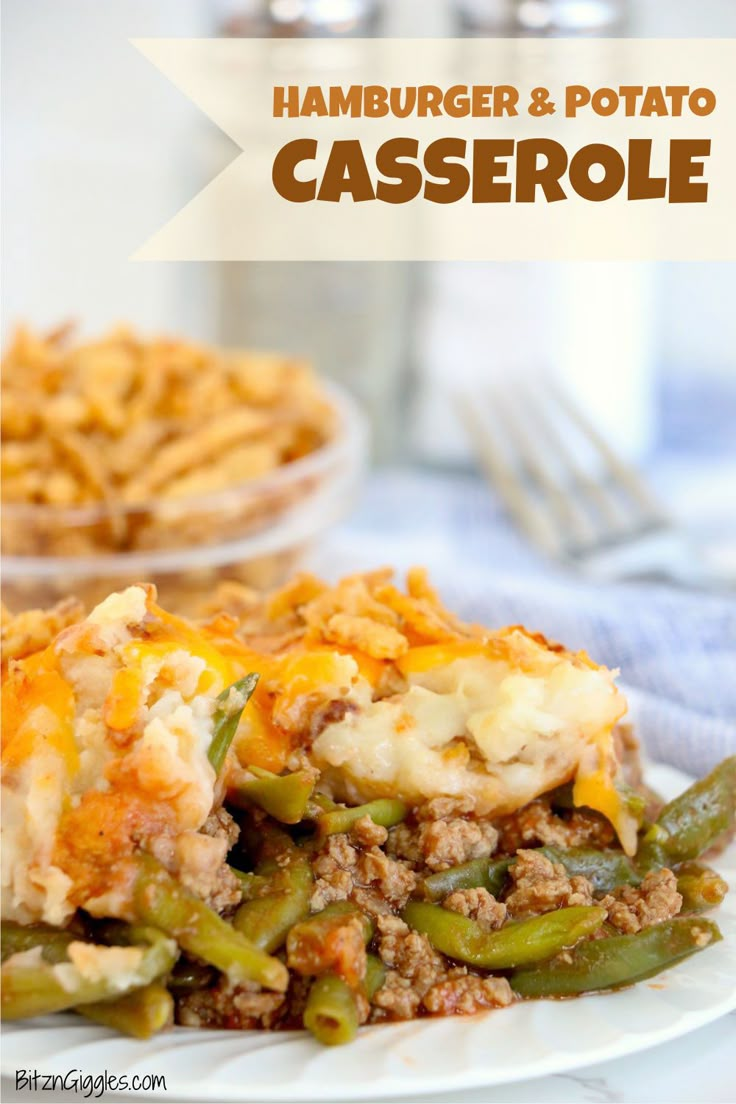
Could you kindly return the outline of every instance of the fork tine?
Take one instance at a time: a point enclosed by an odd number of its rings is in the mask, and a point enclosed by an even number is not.
[[[633,467],[626,463],[610,445],[603,436],[580,410],[557,380],[549,380],[549,389],[556,402],[599,454],[606,463],[612,482],[628,493],[631,501],[637,505],[644,516],[643,521],[653,526],[671,524],[671,520],[665,510]]]
[[[500,427],[494,415],[492,405],[486,401],[481,403],[478,396],[465,392],[458,392],[455,397],[458,409],[480,464],[509,511],[532,542],[553,558],[558,558],[564,553],[558,530],[537,507],[520,473],[508,463],[503,451],[497,444]]]
[[[537,376],[534,381],[527,380],[523,386],[527,405],[538,432],[545,441],[547,448],[566,477],[570,498],[576,492],[580,510],[587,518],[596,517],[600,520],[598,525],[590,524],[588,534],[578,541],[578,551],[583,552],[585,548],[609,539],[612,531],[621,530],[630,519],[626,517],[611,490],[590,476],[565,438],[554,412],[554,404],[558,396],[550,390],[547,380]]]
[[[550,452],[543,439],[535,432],[533,423],[547,421],[542,417],[537,400],[526,388],[516,388],[514,398],[507,392],[501,402],[504,424],[519,457],[540,494],[546,499],[547,505],[554,518],[565,548],[570,552],[595,541],[599,533],[599,527],[593,523],[589,509],[570,494],[569,481],[565,479],[565,465],[550,464],[550,455],[558,462],[561,454]],[[499,402],[500,394],[496,393],[495,402]],[[531,410],[532,416],[532,426],[528,415]]]

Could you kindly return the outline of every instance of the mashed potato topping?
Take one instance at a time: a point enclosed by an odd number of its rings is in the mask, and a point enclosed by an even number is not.
[[[626,706],[609,673],[550,651],[517,630],[504,640],[509,646],[507,658],[489,652],[454,659],[450,648],[436,658],[439,665],[407,672],[406,689],[326,727],[313,744],[313,755],[343,796],[365,801],[389,791],[413,803],[440,795],[473,795],[478,815],[508,813],[576,774],[587,749],[596,748],[622,714]]]
[[[390,570],[350,577],[333,587],[304,574],[267,600],[230,593],[230,609],[238,619],[238,634],[261,653],[254,661],[262,676],[254,710],[245,711],[237,748],[243,766],[254,760],[253,728],[269,724],[321,770],[320,788],[336,799],[358,802],[384,796],[399,796],[413,805],[440,795],[473,797],[476,815],[499,815],[516,810],[541,793],[574,779],[574,800],[602,812],[614,825],[627,852],[636,846],[636,823],[618,789],[613,729],[627,708],[611,671],[517,626],[495,631],[463,623],[445,609],[420,569],[409,572],[407,594],[392,585]]]
[[[79,905],[104,915],[125,914],[125,879],[112,877],[111,870],[141,845],[170,859],[177,837],[198,832],[214,805],[215,773],[208,760],[215,696],[235,677],[231,662],[189,625],[168,615],[156,605],[154,588],[132,587],[105,600],[82,621],[63,630],[48,648],[11,665],[3,686],[3,916],[26,922],[39,919],[60,925]],[[220,841],[206,839],[215,854]]]
[[[253,766],[275,771],[310,767],[324,795],[354,803],[379,797],[400,797],[411,805],[444,795],[471,798],[475,816],[506,815],[563,782],[574,781],[573,799],[606,815],[629,853],[636,848],[636,825],[618,788],[613,729],[627,707],[610,671],[517,626],[494,632],[461,622],[444,608],[421,571],[413,571],[405,594],[392,585],[389,571],[351,577],[332,587],[311,576],[300,576],[279,593],[266,598],[240,592],[206,624],[196,626],[166,613],[156,604],[153,587],[136,586],[109,597],[82,620],[61,630],[46,647],[9,663],[3,687],[3,916],[26,923],[37,919],[62,925],[79,906],[98,916],[129,917],[130,859],[139,849],[152,853],[182,880],[206,896],[214,874],[223,867],[228,846],[221,834],[200,831],[227,791]],[[221,782],[208,761],[217,695],[249,670],[260,674],[258,688],[243,714]]]

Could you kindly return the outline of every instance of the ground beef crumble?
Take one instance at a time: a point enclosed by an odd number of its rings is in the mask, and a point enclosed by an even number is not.
[[[606,908],[610,924],[622,932],[635,932],[678,914],[681,904],[674,874],[667,870],[649,874],[639,887],[626,886],[596,902],[588,879],[572,875],[535,849],[541,845],[606,847],[614,843],[614,830],[601,816],[587,809],[555,809],[548,796],[536,799],[522,809],[493,823],[475,817],[472,797],[437,797],[412,811],[408,820],[388,830],[364,815],[348,831],[325,839],[313,857],[314,883],[310,904],[314,913],[333,902],[350,901],[375,922],[375,936],[371,946],[386,966],[386,977],[369,1004],[360,988],[366,960],[363,926],[354,916],[334,917],[334,939],[296,940],[292,934],[284,951],[291,974],[287,994],[273,994],[251,986],[233,986],[223,979],[215,986],[177,999],[177,1022],[193,1026],[249,1028],[300,1027],[311,980],[326,971],[342,974],[355,990],[360,1023],[411,1019],[423,1015],[466,1015],[511,1004],[515,998],[507,978],[482,975],[436,952],[426,936],[409,928],[397,914],[420,886],[422,877],[471,860],[502,854],[513,856],[504,900],[499,900],[483,887],[458,890],[445,897],[442,906],[474,921],[485,931],[498,931],[507,922],[539,915],[562,907],[600,903]],[[238,830],[230,815],[222,810],[210,816],[201,832],[235,844]],[[325,707],[330,721],[349,711],[348,703],[335,701]],[[635,747],[629,747],[632,763],[636,765]]]
[[[224,807],[220,806],[217,810],[211,812],[205,821],[201,829],[203,834],[217,838],[224,838],[227,844],[227,849],[231,850],[237,842],[240,835],[240,829],[234,818]]]
[[[521,919],[548,912],[561,907],[593,904],[592,886],[586,878],[579,876],[569,877],[561,864],[553,863],[536,850],[519,850],[514,864],[508,869],[513,885],[505,900],[509,915],[514,919]]]
[[[241,882],[226,863],[218,870],[215,886],[207,898],[207,902],[218,914],[229,914],[240,905],[242,898]]]
[[[387,1019],[401,1020],[415,1018],[422,998],[414,989],[410,980],[401,976],[397,971],[388,971],[383,986],[374,994],[371,1020],[376,1021]]]
[[[242,897],[241,883],[226,861],[228,846],[226,829],[210,833],[193,831],[182,833],[175,841],[168,855],[158,853],[157,857],[176,872],[177,877],[186,888],[202,899],[219,914],[229,913],[240,904]]]
[[[407,863],[391,858],[376,845],[363,849],[353,846],[345,833],[328,838],[314,862],[315,884],[311,899],[311,910],[317,911],[333,901],[352,900],[371,916],[402,908],[417,884],[417,876]]]
[[[319,911],[331,902],[348,899],[353,889],[353,879],[352,875],[358,855],[357,849],[350,844],[346,834],[329,836],[313,863],[315,883],[310,903],[311,911]]]
[[[290,974],[288,989],[286,995],[286,1010],[284,1018],[279,1025],[295,1029],[303,1028],[303,1016],[310,990],[314,979],[297,974]]]
[[[388,830],[384,827],[375,823],[369,815],[366,815],[357,820],[351,828],[350,836],[360,845],[365,846],[380,846],[384,844],[388,837]]]
[[[366,956],[363,921],[356,915],[337,915],[322,922],[319,928],[309,924],[297,924],[290,931],[286,942],[288,968],[306,976],[319,976],[326,973],[334,973],[343,978],[353,987],[357,987],[365,977],[366,967]]]
[[[608,921],[621,932],[625,934],[632,934],[666,920],[670,919],[678,914],[682,905],[682,897],[677,890],[677,878],[671,870],[664,868],[660,870],[649,872],[638,887],[624,886],[617,890],[615,894],[605,896],[599,903],[608,910]]]
[[[403,907],[417,883],[417,876],[408,866],[390,858],[376,846],[359,854],[356,864],[354,877],[356,884],[363,887],[374,886],[381,896],[396,909]]]
[[[495,897],[486,889],[481,887],[455,891],[444,899],[443,906],[477,922],[481,928],[488,931],[497,930],[502,926],[507,916],[507,907],[505,903],[497,901]]]
[[[377,918],[377,949],[382,960],[389,968],[384,984],[374,996],[373,1002],[377,1009],[396,1019],[408,1019],[415,1016],[425,994],[437,983],[447,978],[447,969],[443,957],[433,948],[425,935],[413,931],[397,916],[388,915]]]
[[[427,866],[432,870],[443,870],[470,860],[490,856],[495,850],[498,840],[498,832],[489,822],[450,819],[445,821],[433,821],[420,825],[421,846]]]
[[[465,967],[451,965],[433,948],[425,935],[412,931],[399,917],[386,916],[379,919],[377,925],[379,954],[389,969],[383,986],[374,996],[373,1019],[411,1019],[422,1011],[432,1014],[470,1014],[484,1009],[508,1005],[514,997],[506,978],[481,977],[470,973]]]
[[[217,1028],[241,1030],[260,1028],[273,1028],[278,1024],[286,1010],[287,1000],[285,994],[266,991],[254,984],[233,985],[223,976],[215,987],[196,991],[178,998],[176,1006],[176,1022],[185,1026],[203,1028]]]
[[[386,977],[369,1004],[360,987],[365,973],[366,953],[362,923],[354,916],[334,916],[335,939],[296,941],[292,933],[285,949],[291,976],[287,994],[274,994],[249,985],[232,986],[223,978],[214,986],[177,999],[176,1021],[187,1026],[245,1029],[299,1027],[312,979],[327,971],[344,975],[356,994],[359,1023],[406,1020],[425,1015],[469,1015],[510,1004],[516,999],[506,977],[484,976],[443,956],[433,948],[427,937],[411,928],[397,915],[426,873],[494,853],[498,837],[495,826],[465,816],[465,805],[452,799],[437,799],[416,812],[415,820],[387,831],[366,815],[347,832],[326,838],[313,860],[315,883],[310,905],[315,912],[333,901],[352,901],[376,923],[372,946],[386,967]],[[619,932],[632,933],[677,915],[682,903],[672,871],[650,872],[639,887],[625,886],[596,902],[588,879],[572,875],[534,848],[521,847],[509,869],[509,888],[502,902],[483,887],[455,891],[445,898],[442,906],[473,920],[485,931],[497,931],[509,920],[520,920],[566,906],[600,904],[607,909],[608,920]],[[557,818],[546,803],[539,800],[517,815],[512,829],[522,838],[569,847],[581,841],[571,833],[598,829]],[[211,817],[204,831],[215,836],[230,831],[229,817]]]
[[[337,698],[315,708],[311,715],[309,726],[309,735],[308,744],[312,744],[328,725],[339,723],[350,713],[356,712],[357,707],[346,699]]]
[[[390,830],[385,847],[386,853],[393,857],[397,857],[417,868],[421,868],[423,861],[423,855],[417,828],[407,823],[401,823]]]
[[[519,849],[533,845],[550,845],[565,848],[581,846],[605,847],[613,843],[615,838],[614,830],[604,818],[591,810],[576,809],[559,816],[551,806],[548,798],[540,798],[533,801],[520,810],[501,819],[497,824],[499,832],[499,850],[511,854]]]
[[[418,821],[425,821],[446,820],[450,818],[463,816],[473,812],[475,807],[475,799],[467,795],[441,796],[430,799],[418,807],[415,814]]]
[[[482,977],[468,974],[464,976],[449,978],[432,986],[423,999],[423,1006],[430,1014],[445,1015],[470,1015],[489,1008],[504,1007],[512,1003],[514,996],[508,979],[499,977]]]
[[[417,867],[426,866],[432,871],[440,871],[473,859],[489,856],[494,853],[498,842],[498,832],[490,822],[456,817],[445,819],[426,819],[426,810],[431,806],[448,811],[459,806],[453,799],[436,799],[425,807],[417,825],[403,824],[396,827],[389,834],[387,851]]]
[[[151,853],[178,878],[185,887],[203,900],[219,914],[229,914],[240,904],[242,897],[240,882],[226,861],[227,854],[237,841],[240,830],[232,817],[222,806],[209,815],[199,831],[186,831],[176,838],[160,836],[150,844]]]

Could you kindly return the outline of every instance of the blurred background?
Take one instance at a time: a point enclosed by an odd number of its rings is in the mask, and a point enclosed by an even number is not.
[[[730,0],[478,0],[118,0],[114,4],[87,0],[7,0],[3,7],[3,334],[20,318],[51,326],[73,317],[90,333],[123,319],[147,331],[179,331],[193,338],[294,352],[311,358],[322,372],[347,384],[363,402],[373,422],[374,458],[380,464],[468,465],[468,446],[447,393],[450,385],[510,370],[551,366],[565,378],[586,410],[624,453],[642,463],[691,437],[704,452],[727,451],[733,440],[736,376],[736,263],[438,264],[130,264],[129,254],[233,158],[234,148],[126,40],[135,36],[308,35],[614,34],[650,37],[736,36],[736,5]],[[706,527],[721,509],[721,483],[734,479],[732,468],[709,471],[706,481],[685,472],[676,497]]]
[[[668,509],[705,551],[709,564],[736,575],[736,263],[142,264],[127,260],[136,248],[232,159],[236,151],[128,42],[129,37],[241,35],[612,35],[646,37],[736,37],[736,3],[728,0],[368,0],[20,0],[3,3],[3,340],[19,319],[44,327],[75,318],[89,335],[124,320],[147,332],[168,331],[211,342],[283,350],[311,358],[322,373],[345,384],[361,402],[372,423],[374,471],[354,515],[319,554],[337,564],[360,562],[423,560],[451,575],[461,554],[468,569],[493,567],[497,585],[489,618],[530,619],[569,641],[596,647],[603,660],[637,666],[638,685],[684,700],[691,663],[705,664],[717,693],[705,707],[721,717],[735,713],[736,615],[726,599],[705,597],[688,614],[673,590],[627,604],[638,631],[619,633],[614,615],[622,600],[617,592],[560,590],[544,558],[508,524],[501,500],[477,475],[473,452],[450,393],[458,381],[475,393],[489,381],[551,368],[563,381],[587,418],[622,455],[635,463]],[[658,665],[659,651],[680,653],[680,665]],[[591,614],[585,624],[570,617],[585,602]],[[470,583],[457,600],[474,603]]]
[[[339,34],[430,36],[469,34],[612,34],[648,37],[736,35],[734,0],[366,0],[71,0],[6,0],[3,6],[3,330],[22,317],[46,326],[77,317],[89,333],[122,319],[148,330],[183,332],[194,338],[282,349],[311,357],[322,372],[346,382],[362,399],[373,418],[375,458],[382,463],[408,460],[441,465],[467,463],[467,445],[447,401],[447,382],[509,367],[546,364],[559,369],[621,449],[640,460],[688,427],[668,418],[672,396],[696,377],[704,400],[723,379],[733,379],[736,342],[736,266],[732,264],[312,264],[306,281],[303,264],[130,264],[128,256],[231,158],[235,149],[126,40],[136,36]],[[691,423],[697,413],[688,405],[681,416]]]

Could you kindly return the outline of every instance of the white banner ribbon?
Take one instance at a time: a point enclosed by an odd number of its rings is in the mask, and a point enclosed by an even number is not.
[[[140,260],[480,260],[615,259],[724,260],[736,258],[736,44],[734,40],[539,39],[383,40],[192,40],[135,40],[135,46],[243,151],[133,256]],[[331,107],[349,114],[317,114]]]

